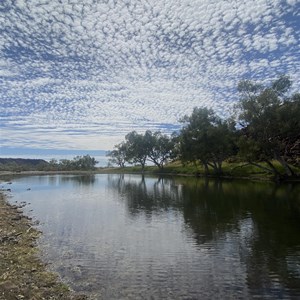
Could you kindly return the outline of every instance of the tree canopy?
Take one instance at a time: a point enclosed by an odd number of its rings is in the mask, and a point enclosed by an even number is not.
[[[273,164],[271,160],[276,160],[281,164],[285,171],[285,176],[290,176],[294,175],[292,169],[288,164],[287,159],[289,155],[289,151],[288,144],[299,139],[300,131],[300,99],[299,94],[288,94],[292,84],[288,76],[281,76],[267,86],[260,85],[247,81],[240,82],[238,89],[241,95],[240,101],[237,107],[239,111],[239,123],[242,127],[240,137],[237,143],[240,149],[239,153],[242,158],[251,163],[258,162],[267,162],[270,171],[278,175],[280,174]]]
[[[215,174],[222,174],[222,164],[224,160],[234,153],[234,145],[233,141],[235,129],[234,128],[234,123],[225,120],[225,121],[216,116],[213,110],[205,108],[195,108],[190,116],[186,116],[181,120],[184,124],[180,134],[181,158],[184,161],[190,161],[194,162],[199,161],[204,167],[207,174],[209,166],[213,168]]]
[[[182,124],[181,130],[170,136],[164,134],[159,131],[153,132],[147,130],[144,134],[133,131],[127,134],[124,142],[115,146],[115,150],[109,153],[112,162],[124,167],[125,162],[129,164],[138,164],[144,169],[147,161],[153,162],[161,171],[166,163],[174,159],[179,159],[184,163],[191,162],[203,165],[206,175],[212,170],[215,175],[223,175],[222,165],[224,161],[232,158],[248,164],[252,164],[279,177],[285,176],[289,177],[295,175],[292,166],[300,166],[300,94],[291,92],[292,82],[288,76],[283,75],[266,85],[247,80],[241,81],[238,85],[239,100],[236,106],[236,114],[226,119],[221,118],[211,109],[200,107],[195,107],[190,115],[186,115],[180,120]]]
[[[145,134],[140,134],[135,131],[129,132],[125,137],[125,141],[115,146],[115,150],[107,154],[111,157],[110,161],[120,166],[124,166],[126,162],[129,164],[139,164],[143,171],[147,161],[149,161],[153,163],[161,169],[162,169],[166,162],[170,160],[173,156],[174,148],[174,143],[173,138],[163,134],[158,131],[153,133],[149,130],[144,133]],[[123,164],[120,164],[116,158],[121,156]]]

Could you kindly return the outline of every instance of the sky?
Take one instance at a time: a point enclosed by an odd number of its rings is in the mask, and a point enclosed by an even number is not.
[[[266,83],[282,74],[288,74],[294,83],[293,88],[299,90],[300,58],[300,0],[112,0],[0,0],[0,140],[1,144],[0,155],[24,153],[36,155],[60,150],[73,151],[111,150],[114,145],[122,141],[127,133],[133,130],[140,132],[150,129],[170,133],[180,128],[179,119],[192,112],[193,107],[210,107],[221,117],[228,117],[233,111],[233,107],[238,99],[236,88],[239,80],[250,79]]]

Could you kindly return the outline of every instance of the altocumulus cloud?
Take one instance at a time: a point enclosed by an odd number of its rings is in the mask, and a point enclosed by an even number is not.
[[[191,112],[194,106],[210,106],[221,116],[229,115],[236,100],[236,87],[239,80],[244,79],[272,80],[279,74],[288,74],[299,89],[300,59],[299,41],[300,37],[299,13],[300,5],[299,0],[234,0],[102,0],[1,0],[0,5],[0,49],[1,145],[8,147],[22,147],[68,149],[111,149],[113,145],[123,139],[124,135],[131,130],[143,131],[147,129],[169,132],[179,126],[178,121],[182,116]]]

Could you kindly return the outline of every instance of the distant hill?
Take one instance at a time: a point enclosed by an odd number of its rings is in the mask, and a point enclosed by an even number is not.
[[[0,158],[0,170],[20,171],[27,170],[33,170],[42,169],[49,165],[50,164],[46,161],[42,159],[32,159],[12,158]]]

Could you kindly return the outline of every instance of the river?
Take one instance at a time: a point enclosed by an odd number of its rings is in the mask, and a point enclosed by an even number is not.
[[[43,259],[76,291],[85,292],[93,299],[296,299],[300,297],[300,185],[285,184],[279,186],[269,182],[223,181],[191,178],[130,175],[103,174],[94,176],[64,175],[30,176],[15,178],[9,186],[12,190],[11,202],[26,202],[24,209],[26,214],[41,222],[37,227],[44,232],[39,242],[43,254]]]

